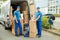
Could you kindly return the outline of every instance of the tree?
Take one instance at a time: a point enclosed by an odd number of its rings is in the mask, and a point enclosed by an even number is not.
[[[4,2],[8,0],[3,0],[3,2]]]

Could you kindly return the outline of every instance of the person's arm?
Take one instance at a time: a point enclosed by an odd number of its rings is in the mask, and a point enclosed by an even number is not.
[[[36,22],[40,18],[40,15],[37,17],[37,12],[35,13]],[[36,17],[37,17],[37,18]]]
[[[14,18],[18,24],[18,22],[16,18],[16,12],[14,12]]]
[[[37,21],[40,17],[40,15],[39,15],[36,20]]]

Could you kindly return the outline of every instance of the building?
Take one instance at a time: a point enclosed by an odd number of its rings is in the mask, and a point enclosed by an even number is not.
[[[41,10],[42,14],[47,14],[48,12],[48,1],[46,0],[34,0],[35,8],[38,7],[40,7],[40,12]]]
[[[55,14],[59,14],[60,12],[60,0],[48,0],[48,13]]]

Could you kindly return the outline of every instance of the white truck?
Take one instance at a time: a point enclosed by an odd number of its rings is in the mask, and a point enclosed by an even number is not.
[[[7,21],[7,15],[9,14],[10,8],[10,0],[8,0],[4,2],[2,1],[0,1],[0,24],[4,25],[5,26],[6,26],[5,22]]]

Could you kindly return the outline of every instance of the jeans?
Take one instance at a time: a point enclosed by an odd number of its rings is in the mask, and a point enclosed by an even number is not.
[[[41,37],[42,31],[42,22],[38,21],[37,21],[36,25],[37,24],[38,35],[40,35]]]
[[[16,23],[16,20],[14,20],[15,24],[15,35],[18,35],[18,27],[20,30],[20,35],[22,35],[22,26],[19,19],[18,21],[17,19],[18,23]]]

